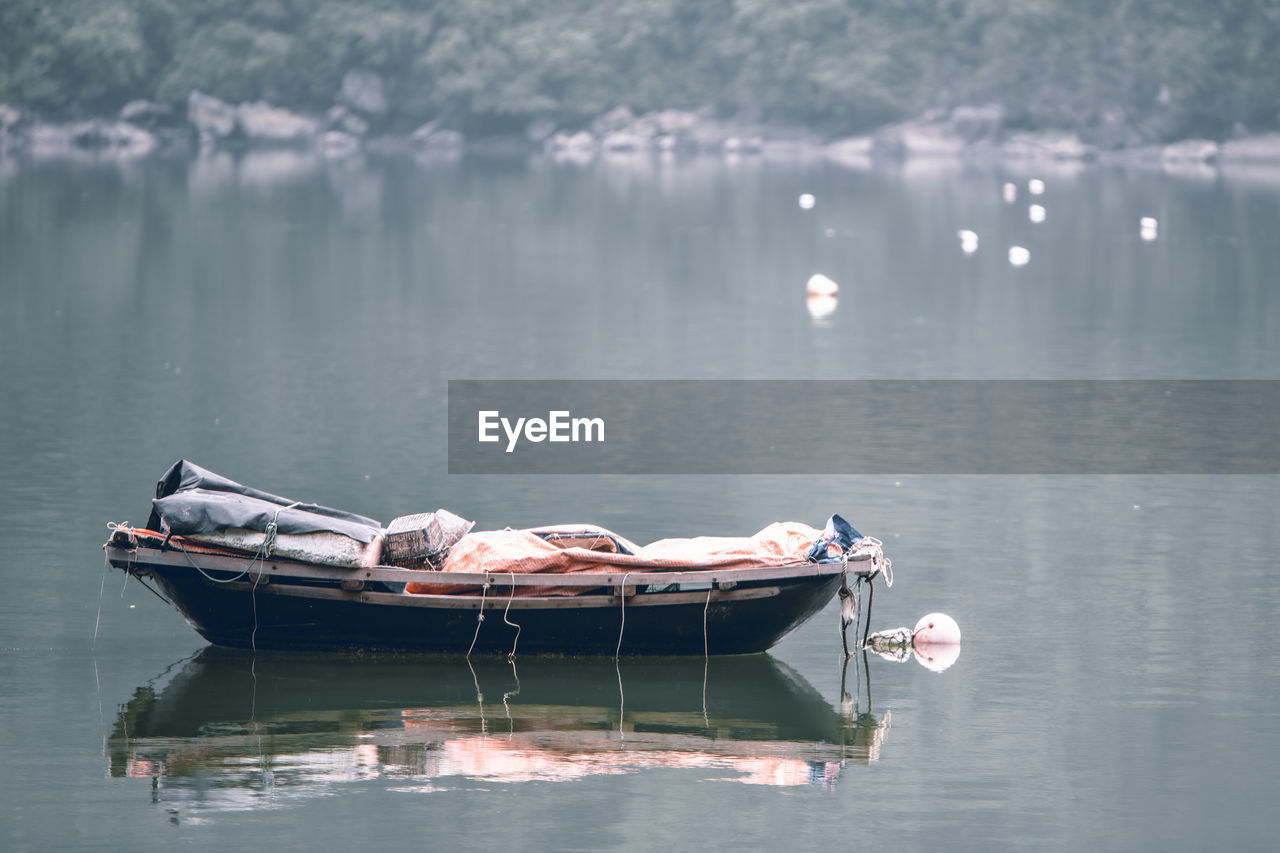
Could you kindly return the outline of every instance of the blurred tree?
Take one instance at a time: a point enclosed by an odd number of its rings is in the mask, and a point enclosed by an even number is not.
[[[535,118],[578,124],[622,103],[636,110],[713,107],[718,111],[848,133],[934,109],[984,101],[1003,104],[1013,122],[1030,127],[1108,128],[1153,139],[1188,133],[1223,137],[1242,125],[1258,131],[1280,126],[1280,0],[790,0],[295,0],[62,0],[4,0],[0,5],[0,98],[55,116],[111,112],[133,97],[156,97],[179,104],[196,88],[232,101],[264,99],[311,112],[329,108],[349,71],[375,72],[385,84],[389,111],[378,119],[390,127],[409,127],[433,118],[475,132],[519,130]]]

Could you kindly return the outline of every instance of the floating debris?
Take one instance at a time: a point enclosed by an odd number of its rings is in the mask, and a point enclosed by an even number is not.
[[[1027,248],[1020,246],[1014,246],[1009,249],[1008,254],[1009,263],[1016,267],[1026,266],[1030,259],[1030,252]]]
[[[1011,204],[1015,202],[1018,194],[1017,187],[1013,182],[1004,182],[1002,189],[1002,194],[1004,202]]]
[[[957,232],[962,251],[967,254],[972,254],[977,251],[979,244],[979,236],[972,230],[963,229]]]
[[[1042,195],[1045,191],[1046,187],[1044,181],[1037,178],[1033,178],[1028,181],[1028,192],[1032,195]]]
[[[798,201],[799,207],[804,210],[808,210],[813,209],[816,203],[816,199],[814,195],[809,193],[804,193],[799,196]]]
[[[831,297],[837,295],[839,290],[838,284],[828,277],[820,273],[812,275],[807,284],[807,293],[811,296],[826,296]]]
[[[1046,218],[1046,210],[1044,206],[1037,204],[1031,204],[1028,210],[1028,218],[1033,223],[1043,223]]]

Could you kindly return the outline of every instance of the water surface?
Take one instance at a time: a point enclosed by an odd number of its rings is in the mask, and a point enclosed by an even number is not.
[[[1270,804],[1280,746],[1280,699],[1268,630],[1280,614],[1273,543],[1280,493],[1274,476],[861,476],[855,459],[821,477],[635,476],[464,477],[447,475],[444,410],[448,378],[1280,378],[1280,184],[1274,178],[1069,167],[1036,170],[926,166],[861,170],[820,163],[607,161],[593,164],[310,161],[272,153],[183,163],[0,163],[0,531],[8,547],[0,561],[0,744],[8,771],[0,785],[0,844],[4,849],[487,846],[520,849],[870,848],[915,849],[1267,849],[1277,827]],[[777,519],[820,524],[834,511],[886,542],[897,583],[875,597],[874,627],[909,625],[931,609],[952,613],[966,635],[959,661],[942,673],[873,657],[842,670],[835,603],[764,658],[687,661],[388,659],[258,656],[212,650],[170,609],[100,561],[107,521],[144,521],[154,480],[179,456],[261,488],[386,519],[445,506],[488,528],[592,520],[637,541],[699,533],[748,534]],[[835,312],[814,317],[803,284],[818,271],[842,285]],[[1027,178],[1045,180],[1043,223],[1028,218]],[[963,253],[957,230],[978,232],[978,251]],[[1142,239],[1142,216],[1159,220],[1157,239]],[[1030,250],[1027,266],[1009,265],[1012,245]],[[1018,202],[1002,201],[1003,183],[1017,183]]]

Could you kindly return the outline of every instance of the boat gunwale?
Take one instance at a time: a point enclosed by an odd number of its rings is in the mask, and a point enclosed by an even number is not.
[[[200,571],[249,573],[259,585],[276,577],[338,582],[353,580],[399,583],[414,582],[463,587],[619,587],[630,597],[637,586],[654,586],[678,583],[706,583],[713,586],[749,582],[767,582],[848,574],[870,579],[879,572],[879,565],[872,561],[870,552],[854,552],[845,561],[824,563],[801,562],[743,569],[707,568],[672,571],[652,571],[642,570],[568,573],[454,572],[386,566],[362,567],[343,567],[256,556],[194,552],[171,546],[158,548],[141,545],[129,549],[109,542],[104,545],[107,559],[112,565],[126,571],[142,566],[187,567]],[[459,595],[429,596],[411,593],[412,597],[457,599]],[[406,593],[385,593],[399,598]]]

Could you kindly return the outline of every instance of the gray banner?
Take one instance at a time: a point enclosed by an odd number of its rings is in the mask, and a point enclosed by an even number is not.
[[[1280,473],[1280,381],[1045,381],[557,380],[450,380],[448,392],[450,474],[634,473],[639,474],[1271,474]]]

